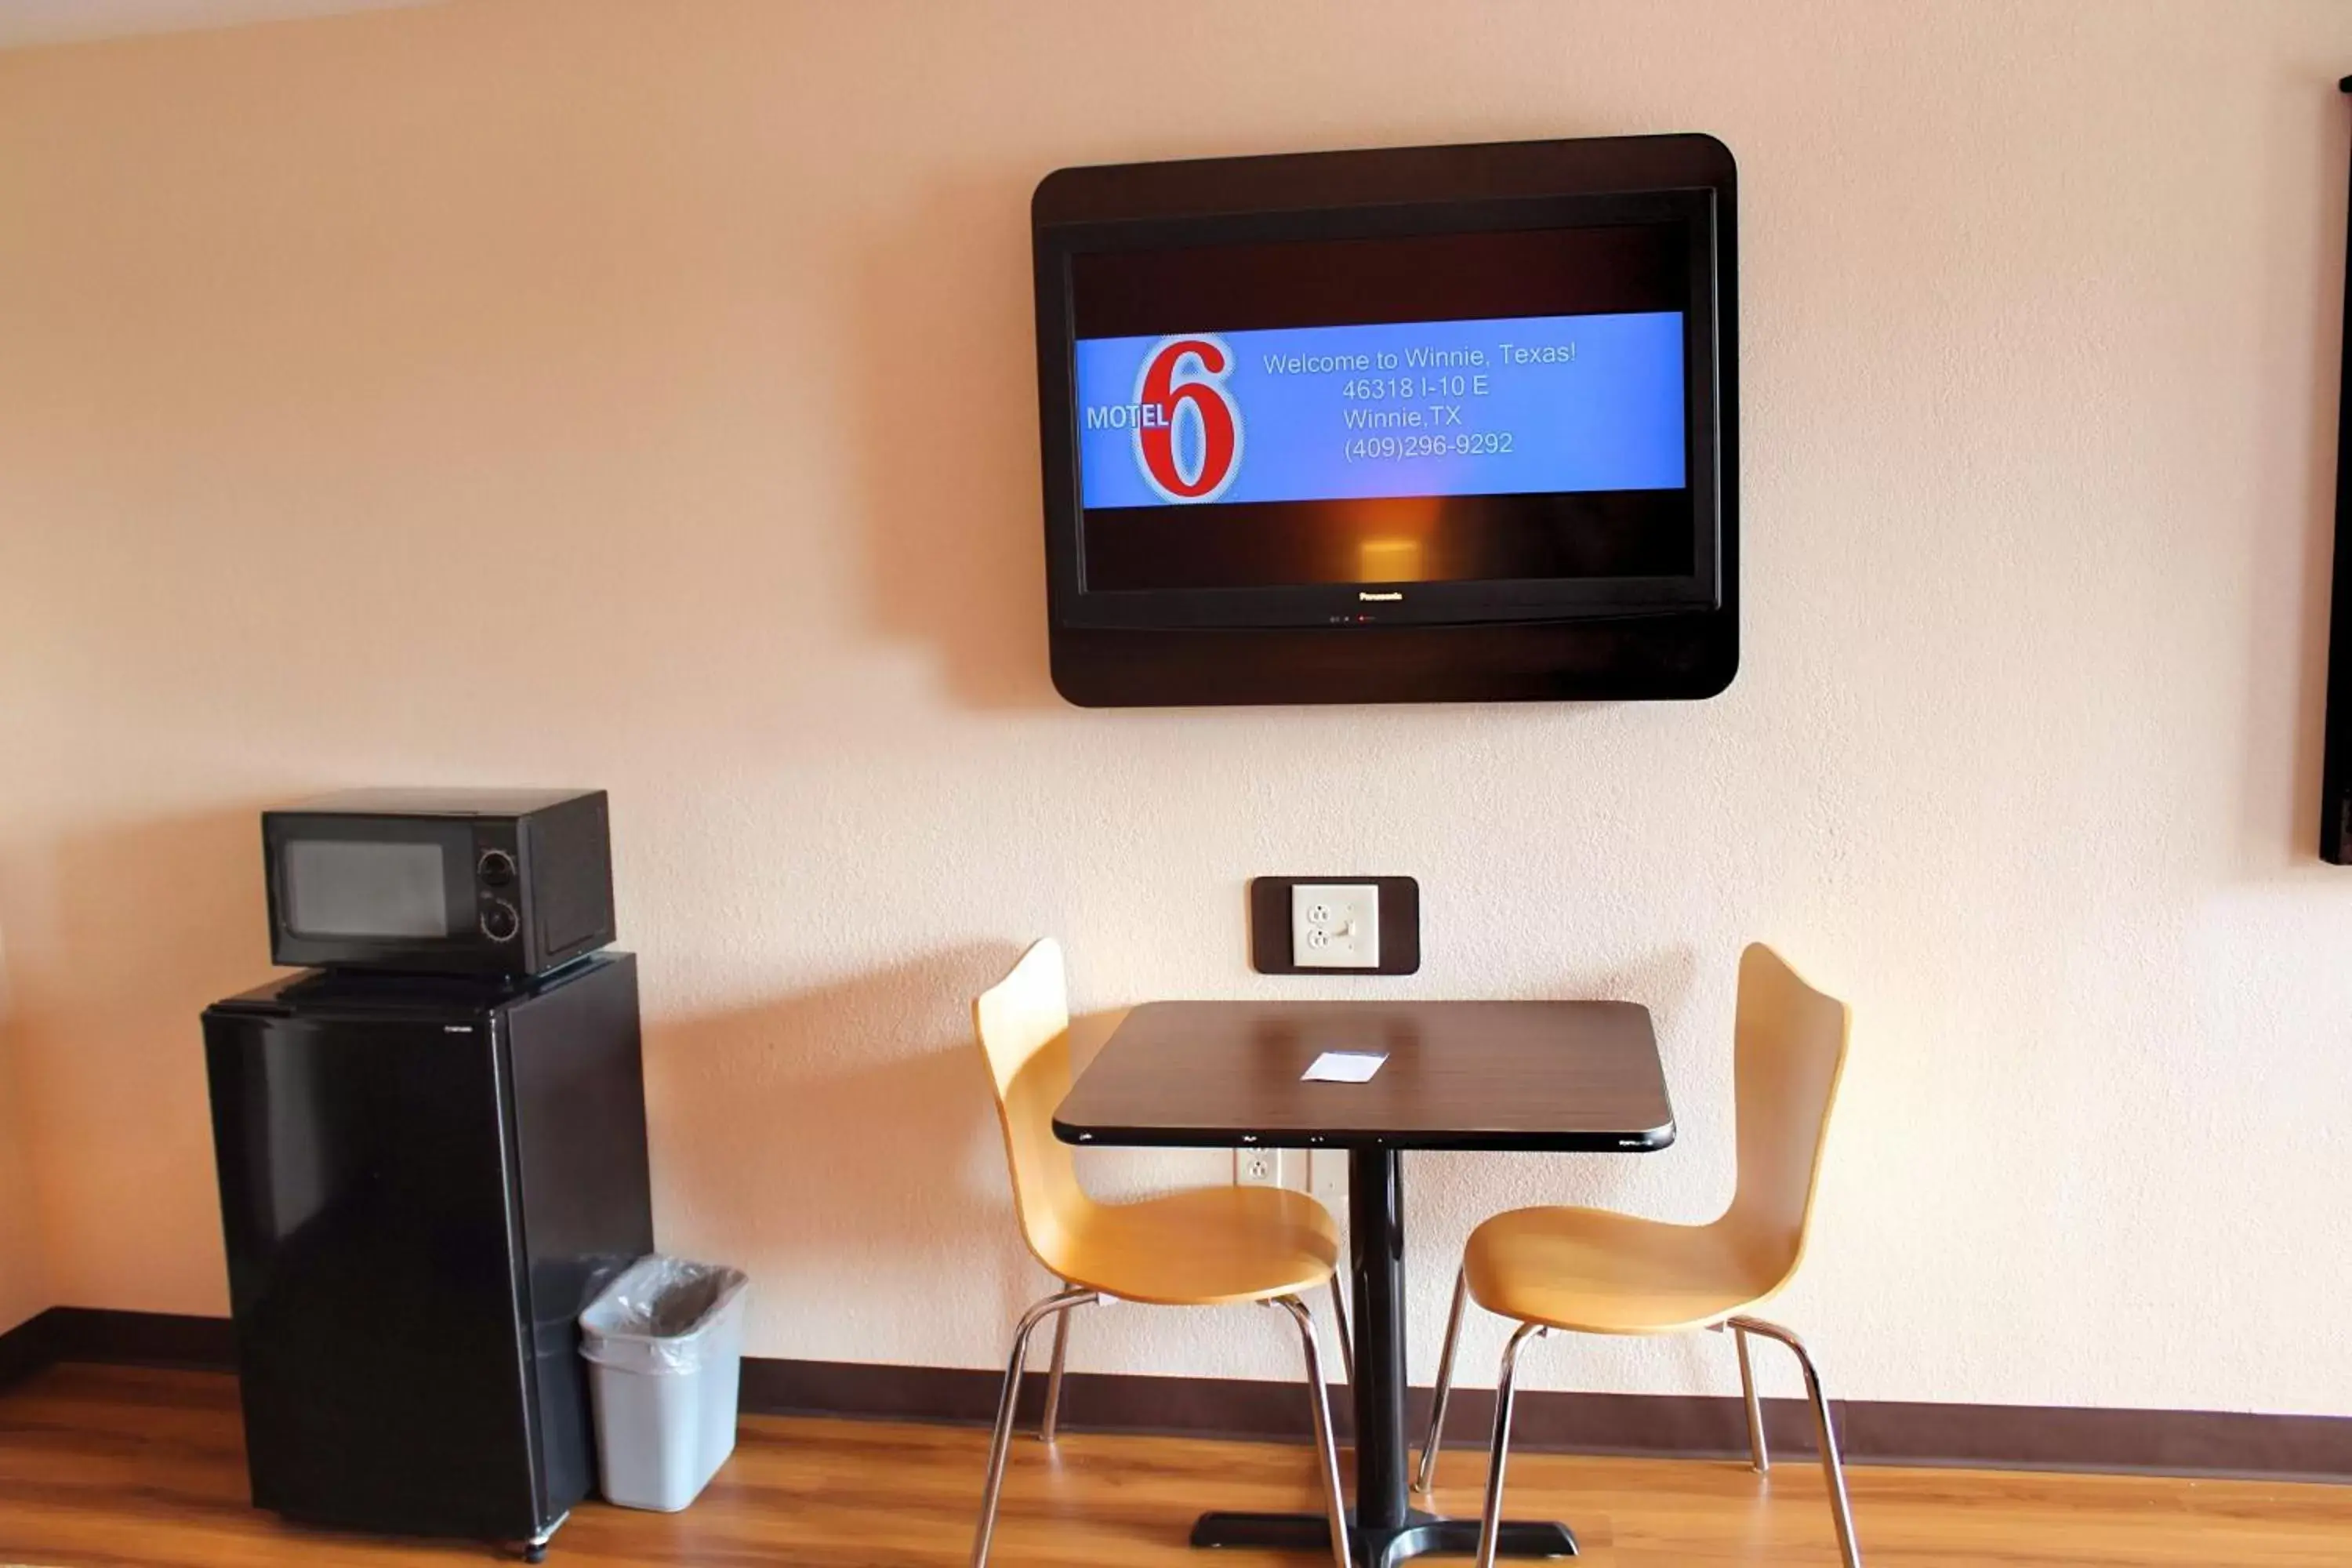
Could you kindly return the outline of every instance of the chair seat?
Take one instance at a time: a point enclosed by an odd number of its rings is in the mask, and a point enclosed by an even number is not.
[[[1322,1205],[1305,1194],[1281,1188],[1216,1186],[1185,1191],[1133,1203],[1089,1205],[1047,1264],[1067,1280],[1122,1300],[1164,1305],[1211,1305],[1266,1300],[1299,1293],[1322,1285],[1335,1268],[1340,1249],[1336,1225]]]
[[[1464,1267],[1470,1296],[1483,1308],[1503,1316],[1580,1332],[1644,1334],[1702,1329],[1753,1308],[1781,1283],[1741,1258],[1724,1226],[1679,1226],[1587,1207],[1535,1207],[1506,1213],[1482,1223],[1466,1244]]]

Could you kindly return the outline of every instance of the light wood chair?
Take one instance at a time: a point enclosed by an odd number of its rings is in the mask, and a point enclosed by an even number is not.
[[[1301,1335],[1318,1460],[1339,1568],[1349,1568],[1344,1500],[1316,1329],[1302,1293],[1333,1285],[1340,1242],[1333,1218],[1313,1197],[1289,1189],[1223,1186],[1181,1192],[1134,1203],[1108,1205],[1090,1199],[1077,1182],[1073,1150],[1052,1133],[1052,1116],[1070,1085],[1066,969],[1060,945],[1049,939],[1035,942],[1006,978],[975,1002],[975,1028],[994,1084],[1019,1223],[1030,1251],[1065,1287],[1027,1310],[1016,1327],[997,1414],[971,1564],[980,1568],[987,1560],[1032,1334],[1048,1318],[1055,1319],[1056,1333],[1040,1437],[1054,1441],[1069,1318],[1074,1310],[1107,1298],[1150,1304],[1193,1307],[1269,1301],[1288,1312]]]
[[[1589,1208],[1539,1207],[1503,1214],[1483,1223],[1467,1241],[1445,1336],[1431,1426],[1414,1485],[1427,1492],[1433,1477],[1466,1299],[1519,1323],[1501,1358],[1478,1564],[1493,1568],[1504,1486],[1516,1365],[1523,1343],[1553,1329],[1596,1334],[1662,1334],[1729,1329],[1736,1342],[1754,1468],[1765,1472],[1769,1462],[1747,1342],[1751,1335],[1777,1341],[1795,1352],[1812,1408],[1842,1558],[1847,1568],[1860,1563],[1829,1404],[1810,1353],[1793,1332],[1748,1315],[1790,1283],[1804,1255],[1826,1131],[1846,1054],[1850,1015],[1843,1002],[1810,987],[1770,949],[1756,943],[1744,951],[1739,968],[1735,1049],[1738,1186],[1728,1211],[1707,1226],[1674,1225]]]

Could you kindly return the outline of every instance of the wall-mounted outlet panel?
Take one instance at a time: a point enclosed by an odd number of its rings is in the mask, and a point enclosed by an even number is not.
[[[1258,877],[1249,884],[1252,963],[1259,973],[1276,974],[1409,974],[1418,972],[1421,959],[1418,884],[1410,877],[1319,876],[1314,877]]]
[[[1235,1184],[1246,1186],[1303,1186],[1303,1180],[1294,1179],[1295,1173],[1304,1172],[1307,1152],[1303,1150],[1248,1146],[1234,1149],[1234,1178]]]

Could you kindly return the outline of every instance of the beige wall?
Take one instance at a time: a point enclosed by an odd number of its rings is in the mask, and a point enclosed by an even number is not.
[[[2352,64],[2352,11],[2334,2],[1389,5],[634,5],[476,0],[426,10],[0,57],[0,918],[8,927],[52,1296],[67,1302],[211,1312],[224,1300],[194,1012],[266,972],[253,812],[267,799],[348,782],[593,781],[614,791],[625,936],[645,955],[660,1227],[669,1247],[746,1263],[761,1280],[752,1349],[772,1354],[986,1365],[1037,1277],[1017,1245],[963,1005],[1034,934],[1068,939],[1079,1001],[1364,990],[1249,974],[1240,892],[1250,873],[1351,868],[1423,879],[1428,959],[1413,994],[1622,994],[1656,1010],[1685,1137],[1657,1158],[1426,1157],[1410,1167],[1415,1363],[1427,1371],[1454,1247],[1476,1216],[1516,1201],[1593,1199],[1679,1218],[1712,1213],[1730,1181],[1727,1030],[1736,946],[1762,935],[1858,1005],[1857,1058],[1812,1266],[1787,1303],[1854,1396],[2352,1411],[2352,1365],[2339,1353],[2352,1050],[2352,877],[2311,860],[2347,119],[2333,79]],[[1746,668],[1708,704],[1091,714],[1062,707],[1045,684],[1024,202],[1058,163],[1186,154],[1678,129],[1720,133],[1744,171]],[[1086,1325],[1076,1365],[1287,1375],[1281,1337],[1253,1315],[1125,1312]],[[1530,1370],[1557,1386],[1729,1389],[1719,1346],[1582,1344]],[[1147,1183],[1221,1163],[1108,1157],[1102,1180]]]

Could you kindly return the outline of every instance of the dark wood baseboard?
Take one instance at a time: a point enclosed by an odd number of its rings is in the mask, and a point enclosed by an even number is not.
[[[1852,1463],[1948,1468],[2041,1469],[2336,1481],[2352,1480],[2352,1418],[2262,1413],[1978,1405],[1885,1401],[1832,1401],[1843,1456]],[[1515,1418],[1515,1441],[1558,1451],[1741,1457],[1748,1453],[1744,1415],[1738,1398],[1579,1394],[1524,1394]],[[1819,1453],[1810,1409],[1802,1400],[1764,1400],[1768,1440],[1775,1456],[1811,1457]],[[1484,1445],[1492,1410],[1492,1393],[1463,1391],[1456,1405],[1476,1412],[1475,1426],[1448,1412],[1447,1442]]]
[[[171,1366],[213,1371],[235,1371],[236,1362],[232,1324],[224,1318],[54,1306],[0,1338],[0,1390],[51,1364],[62,1362]]]
[[[1845,1401],[1835,1405],[1845,1458],[1862,1464],[2082,1470],[2352,1482],[2352,1417],[2225,1412]],[[1288,1383],[1072,1373],[1066,1383],[1063,1420],[1070,1429],[1305,1442],[1309,1418],[1300,1390]],[[740,1400],[746,1412],[965,1424],[992,1420],[1000,1374],[982,1369],[746,1358]],[[1739,1400],[1731,1397],[1529,1392],[1519,1396],[1514,1443],[1529,1450],[1699,1458],[1744,1456],[1747,1437]],[[0,1390],[58,1361],[234,1369],[231,1327],[225,1319],[58,1307],[0,1336]],[[1767,1432],[1776,1452],[1796,1459],[1815,1451],[1810,1415],[1801,1400],[1766,1400]],[[1448,1414],[1447,1446],[1483,1449],[1493,1414],[1490,1390],[1460,1389]],[[1032,1373],[1024,1386],[1024,1420],[1032,1420],[1042,1401],[1044,1374]],[[1416,1436],[1428,1416],[1428,1390],[1412,1390],[1408,1418]],[[1333,1401],[1343,1433],[1352,1424],[1343,1396]]]
[[[38,1313],[0,1334],[0,1391],[5,1391],[58,1361],[51,1341],[54,1309]]]
[[[1838,1401],[1833,1404],[1844,1458],[1853,1463],[1957,1468],[2004,1468],[2352,1481],[2352,1417],[2194,1411]],[[1073,1430],[1307,1441],[1310,1416],[1299,1388],[1280,1382],[1072,1373],[1066,1381],[1062,1421]],[[1520,1394],[1514,1422],[1514,1446],[1535,1451],[1697,1458],[1744,1457],[1748,1451],[1744,1414],[1738,1397],[1529,1392]],[[753,1359],[743,1367],[743,1407],[755,1412],[980,1424],[993,1420],[1000,1374],[992,1371]],[[1806,1458],[1818,1453],[1809,1407],[1800,1399],[1766,1399],[1767,1436],[1775,1455]],[[1445,1446],[1484,1451],[1494,1415],[1491,1390],[1459,1388],[1448,1410]],[[1410,1392],[1407,1427],[1417,1442],[1428,1418],[1430,1390]],[[1045,1374],[1032,1372],[1024,1382],[1021,1417],[1032,1422],[1042,1405]],[[1353,1426],[1342,1390],[1334,1389],[1333,1413],[1345,1438]]]

